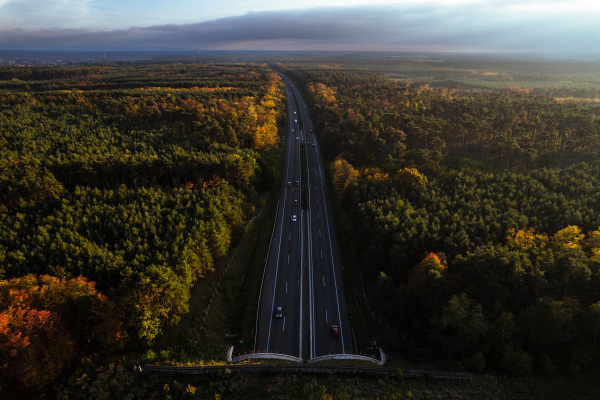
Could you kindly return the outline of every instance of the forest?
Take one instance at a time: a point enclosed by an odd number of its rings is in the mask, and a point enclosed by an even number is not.
[[[553,67],[548,63],[523,63],[520,71],[504,72],[505,81],[490,69],[487,73],[464,71],[454,63],[358,62],[303,63],[290,61],[276,65],[303,85],[324,156],[329,163],[331,184],[335,194],[339,225],[346,244],[346,264],[357,263],[364,278],[371,307],[384,322],[379,333],[393,326],[394,340],[385,342],[389,350],[415,353],[450,368],[497,372],[510,375],[573,373],[600,366],[600,204],[598,194],[600,183],[600,108],[592,97],[598,97],[598,76],[588,77],[589,69],[571,79],[576,82],[568,88],[539,75]],[[469,74],[468,85],[458,81]],[[573,87],[585,81],[580,92]],[[507,62],[495,68],[506,68]]]
[[[137,63],[64,67],[0,68],[0,377],[0,395],[40,393],[90,352],[136,346],[143,349],[188,312],[191,288],[200,284],[235,243],[253,213],[260,193],[278,181],[281,158],[279,128],[283,123],[285,105],[279,76],[262,64]]]
[[[350,276],[353,263],[364,279],[366,298],[383,322],[366,322],[391,358],[448,369],[518,376],[545,375],[561,380],[600,366],[600,106],[600,80],[595,63],[537,62],[448,56],[444,63],[434,57],[319,56],[269,56],[271,64],[219,62],[136,62],[57,67],[0,67],[0,396],[37,396],[60,382],[58,397],[77,398],[137,393],[187,399],[195,394],[234,393],[264,397],[263,385],[327,394],[312,378],[310,389],[297,377],[255,380],[228,376],[202,381],[154,378],[143,382],[128,373],[131,353],[173,362],[174,348],[156,343],[191,318],[193,291],[205,283],[238,241],[266,191],[279,181],[282,150],[280,135],[285,122],[283,87],[277,71],[284,71],[304,91],[329,176],[344,250],[345,282],[349,303],[354,302],[360,281]],[[232,298],[232,279],[223,281],[225,302],[236,319],[247,310]],[[339,388],[363,393],[359,385],[328,376]],[[260,264],[271,233],[269,228],[264,246],[247,250]],[[353,328],[367,338],[356,314]],[[209,332],[197,340],[217,340],[217,332]]]

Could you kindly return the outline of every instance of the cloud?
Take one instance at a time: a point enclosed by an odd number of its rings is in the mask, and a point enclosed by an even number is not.
[[[485,51],[576,51],[590,53],[600,53],[600,46],[594,38],[600,37],[598,11],[561,8],[562,1],[554,7],[533,9],[524,8],[512,0],[495,2],[480,1],[462,5],[444,6],[432,4],[385,5],[342,7],[320,7],[304,10],[292,10],[253,12],[241,16],[185,25],[162,25],[115,30],[59,29],[30,30],[20,29],[7,29],[0,32],[0,48],[103,50],[157,50],[244,49],[301,50],[378,50]]]
[[[50,21],[54,27],[60,27],[65,28],[77,26],[82,21],[89,21],[93,19],[94,12],[92,4],[92,0],[0,0],[0,26],[10,28],[47,26]]]

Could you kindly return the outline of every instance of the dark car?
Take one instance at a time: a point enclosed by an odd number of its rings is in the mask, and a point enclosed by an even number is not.
[[[295,181],[295,186],[299,186],[299,181]]]
[[[291,187],[292,183],[291,185],[291,182],[287,182],[287,187]]]
[[[276,308],[275,317],[277,318],[281,318],[282,316],[282,307],[278,307]]]
[[[331,334],[333,338],[338,338],[339,336],[339,327],[336,325],[332,325],[331,330]]]
[[[298,205],[298,200],[293,200],[293,205],[296,206]]]

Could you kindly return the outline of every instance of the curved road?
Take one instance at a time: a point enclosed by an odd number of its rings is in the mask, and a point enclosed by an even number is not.
[[[298,90],[289,79],[282,75],[288,100],[289,121],[284,180],[282,184],[277,217],[267,261],[260,303],[258,329],[254,350],[262,352],[276,352],[296,356],[306,360],[323,355],[353,353],[352,334],[347,315],[339,254],[323,166],[307,107]],[[305,148],[307,176],[301,178],[301,147]],[[332,325],[339,328],[339,338],[332,337]],[[302,189],[308,190],[306,194],[307,203],[303,204]],[[282,311],[280,318],[277,314],[278,306]]]

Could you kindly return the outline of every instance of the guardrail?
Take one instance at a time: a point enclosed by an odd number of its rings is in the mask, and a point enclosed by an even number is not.
[[[158,365],[153,365],[135,366],[134,370],[141,373],[162,373],[192,375],[209,374],[214,374],[226,370],[238,372],[278,373],[282,372],[303,373],[323,373],[364,374],[386,376],[396,376],[400,378],[427,379],[468,380],[472,380],[473,375],[469,373],[415,370],[397,370],[385,368],[319,365],[294,364],[296,365],[227,365],[192,367],[178,367]]]
[[[334,355],[328,355],[316,357],[309,360],[308,359],[308,363],[314,363],[323,361],[334,360],[346,360],[367,361],[379,365],[383,365],[380,360],[370,357],[358,355],[348,354],[336,354]]]

